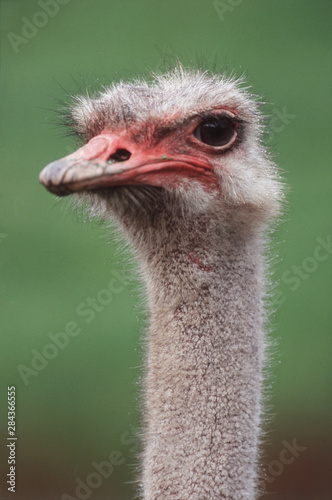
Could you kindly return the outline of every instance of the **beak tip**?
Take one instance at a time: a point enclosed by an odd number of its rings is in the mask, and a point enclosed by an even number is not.
[[[54,176],[54,172],[58,172],[53,168],[57,162],[54,162],[47,166],[40,172],[39,177],[39,183],[44,186],[46,190],[56,195],[61,197],[66,196],[72,194],[72,192],[69,188],[62,184],[57,184],[56,180],[58,179]]]

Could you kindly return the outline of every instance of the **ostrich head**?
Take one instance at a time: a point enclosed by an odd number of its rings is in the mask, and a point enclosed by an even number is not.
[[[84,199],[87,194],[99,213],[114,209],[116,213],[133,210],[138,214],[140,208],[146,212],[151,206],[155,210],[156,203],[171,206],[174,212],[179,205],[197,213],[228,211],[233,208],[247,220],[258,219],[262,222],[276,215],[280,190],[275,166],[269,159],[260,142],[262,130],[261,118],[256,100],[245,90],[239,88],[239,81],[201,71],[187,70],[180,66],[167,75],[155,75],[151,84],[144,81],[116,84],[94,97],[76,97],[69,113],[69,121],[78,135],[83,139],[85,144],[74,153],[47,166],[40,174],[40,182],[50,191],[60,196],[79,192]]]

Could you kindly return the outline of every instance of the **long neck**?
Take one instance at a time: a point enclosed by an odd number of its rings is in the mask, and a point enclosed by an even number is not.
[[[179,237],[150,253],[143,267],[147,280],[147,292],[151,319],[149,328],[145,386],[145,442],[142,485],[144,500],[170,499],[179,500],[227,499],[238,500],[255,499],[257,449],[260,414],[261,373],[264,350],[262,300],[262,263],[260,237],[239,238],[223,234],[218,237],[206,235],[200,239],[195,234],[185,241],[179,231]]]

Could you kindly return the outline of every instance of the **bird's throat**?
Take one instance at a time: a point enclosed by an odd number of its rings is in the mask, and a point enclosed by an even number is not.
[[[225,240],[222,247],[208,252],[197,248],[187,252],[175,251],[162,265],[162,258],[158,258],[158,275],[153,273],[153,259],[150,260],[150,274],[147,279],[151,323],[149,334],[145,392],[146,396],[145,435],[147,445],[144,454],[143,481],[147,488],[143,496],[146,500],[162,498],[201,500],[225,498],[235,500],[254,499],[256,468],[256,453],[260,410],[261,372],[264,348],[262,321],[262,261],[259,242],[254,241],[228,245],[233,250],[228,252]]]

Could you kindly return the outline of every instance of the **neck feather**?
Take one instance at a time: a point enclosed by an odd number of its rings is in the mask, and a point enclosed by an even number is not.
[[[220,229],[206,219],[185,233],[174,225],[172,236],[164,239],[154,232],[155,246],[147,235],[136,245],[146,281],[150,320],[145,382],[145,443],[142,480],[143,498],[147,500],[162,498],[201,500],[205,499],[255,499],[257,450],[260,416],[260,401],[264,347],[262,298],[263,292],[262,247],[260,234],[248,230],[246,235],[227,230],[225,225]]]

